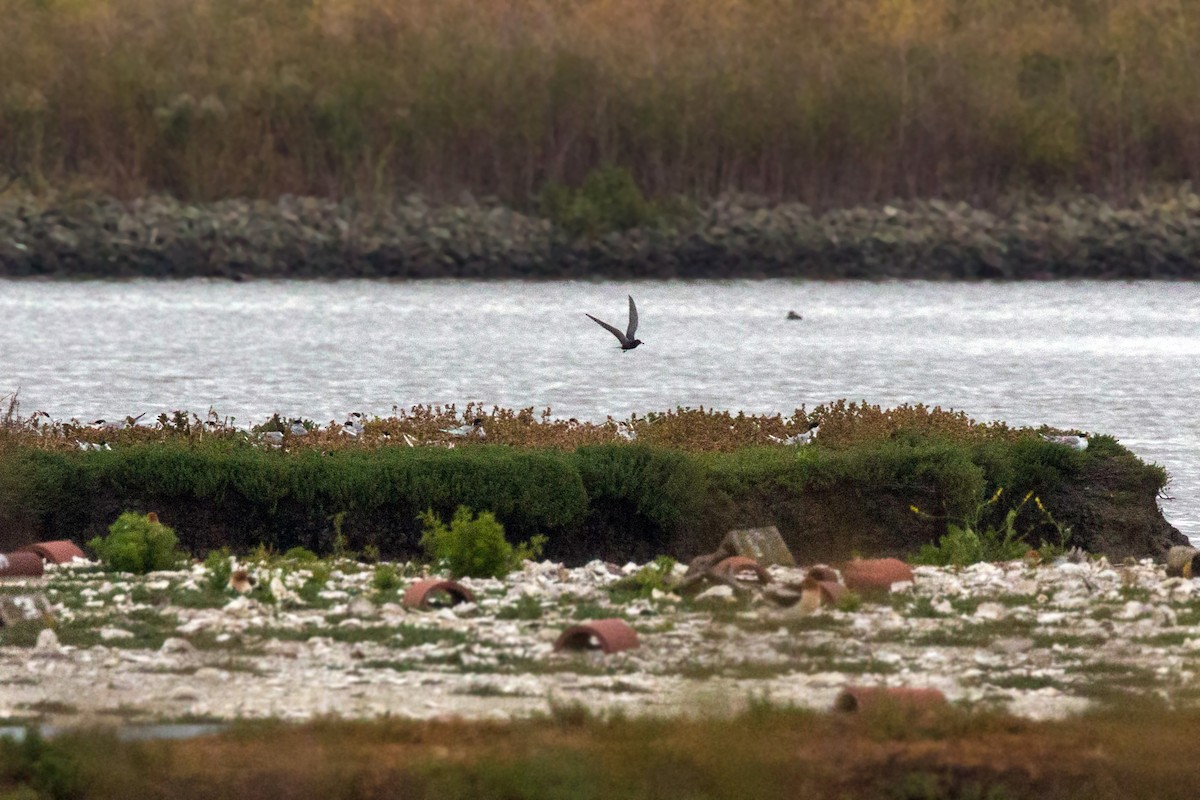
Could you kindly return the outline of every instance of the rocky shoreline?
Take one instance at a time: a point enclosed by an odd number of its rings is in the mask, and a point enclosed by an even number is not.
[[[615,583],[643,569],[594,561],[576,569],[533,561],[504,580],[463,580],[478,601],[427,611],[408,609],[399,600],[404,587],[379,588],[370,565],[336,562],[318,594],[304,589],[322,567],[247,564],[269,595],[206,592],[205,566],[138,577],[102,572],[94,565],[50,567],[44,578],[6,581],[4,594],[45,591],[59,620],[53,633],[0,628],[0,724],[122,724],[170,721],[209,722],[261,718],[304,720],[330,715],[357,720],[377,717],[511,719],[577,706],[599,713],[671,715],[735,713],[756,702],[826,710],[846,685],[927,687],[941,690],[950,701],[976,708],[999,708],[1027,718],[1059,718],[1118,699],[1186,709],[1200,704],[1200,579],[1167,578],[1162,566],[1146,560],[1118,565],[1084,557],[1050,564],[984,563],[960,569],[917,567],[912,584],[896,584],[887,598],[811,609],[780,607],[718,585],[691,599],[657,589],[632,598],[613,591]],[[638,632],[640,646],[617,653],[555,651],[552,644],[564,628],[583,619],[622,618]],[[804,570],[771,566],[776,581],[799,580]],[[406,585],[420,576],[416,565],[397,565]]]
[[[238,200],[193,205],[158,196],[126,202],[105,198],[43,200],[31,197],[0,196],[0,276],[24,278],[372,278],[399,279],[746,278],[998,280],[1047,279],[1200,279],[1200,195],[1186,186],[1164,190],[1120,206],[1093,196],[1013,200],[986,209],[934,199],[819,212],[805,206],[740,196],[724,197],[650,227],[589,238],[573,238],[544,218],[467,196],[454,204],[435,204],[414,196],[362,209],[350,202],[284,196],[275,202]]]

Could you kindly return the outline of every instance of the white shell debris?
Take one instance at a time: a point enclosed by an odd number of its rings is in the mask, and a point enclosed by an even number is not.
[[[5,686],[12,707],[35,707],[48,692],[71,697],[73,711],[54,711],[56,725],[115,707],[148,720],[193,714],[218,719],[406,716],[420,718],[450,714],[475,719],[512,718],[547,712],[549,701],[579,703],[598,712],[686,714],[699,696],[721,696],[734,708],[748,697],[768,696],[776,703],[823,709],[845,683],[900,683],[941,689],[950,700],[991,704],[1028,717],[1056,717],[1079,712],[1110,691],[1154,691],[1177,705],[1196,704],[1191,687],[1200,667],[1200,579],[1172,578],[1150,561],[1114,567],[1102,558],[1032,567],[1020,561],[952,569],[916,567],[914,582],[893,592],[886,602],[824,607],[809,615],[718,584],[689,599],[650,583],[643,592],[608,592],[616,581],[640,575],[645,565],[613,565],[597,560],[573,569],[551,562],[529,563],[503,580],[462,579],[478,601],[421,613],[399,604],[404,589],[424,567],[394,564],[401,586],[388,593],[373,588],[373,566],[334,563],[320,588],[308,586],[313,566],[257,565],[253,570],[269,591],[211,593],[202,567],[138,578],[61,569],[40,579],[58,619],[71,625],[39,632],[35,646],[0,646],[0,672],[25,676]],[[636,628],[641,646],[620,653],[554,652],[552,645],[563,629],[584,619],[620,617]],[[773,586],[796,585],[804,569],[772,567]]]

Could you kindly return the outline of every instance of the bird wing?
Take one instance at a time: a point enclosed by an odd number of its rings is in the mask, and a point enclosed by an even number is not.
[[[625,335],[627,340],[632,341],[634,338],[636,330],[638,326],[638,314],[636,306],[631,295],[629,297],[629,317],[628,328]]]
[[[625,335],[620,330],[609,324],[589,314],[584,314],[589,318],[610,332],[619,339],[623,346],[628,341]]]

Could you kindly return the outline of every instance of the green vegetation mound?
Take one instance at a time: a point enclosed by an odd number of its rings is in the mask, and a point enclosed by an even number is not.
[[[785,419],[682,409],[606,425],[566,423],[498,409],[483,419],[489,442],[459,439],[442,432],[454,410],[415,409],[410,416],[370,421],[359,438],[318,430],[275,447],[240,430],[182,426],[164,418],[156,428],[132,428],[107,434],[70,425],[9,425],[0,432],[0,547],[53,538],[88,539],[103,532],[124,510],[155,511],[178,532],[180,545],[197,555],[225,546],[238,553],[262,545],[281,552],[300,546],[319,553],[371,549],[389,558],[413,558],[422,554],[420,514],[428,510],[448,520],[459,506],[492,513],[514,543],[545,535],[545,556],[576,564],[595,558],[647,561],[662,553],[683,560],[711,550],[729,528],[776,524],[800,561],[837,560],[856,554],[906,556],[940,540],[950,526],[1011,532],[1030,546],[1066,544],[1115,556],[1157,556],[1185,539],[1162,518],[1155,499],[1168,478],[1162,468],[1146,465],[1109,436],[1093,436],[1083,452],[1045,440],[1035,431],[976,424],[963,414],[916,406],[890,410],[840,403]],[[792,447],[771,442],[819,420],[822,428],[814,444]],[[113,449],[80,450],[74,437],[111,436]],[[633,443],[619,437],[622,430],[638,437]]]

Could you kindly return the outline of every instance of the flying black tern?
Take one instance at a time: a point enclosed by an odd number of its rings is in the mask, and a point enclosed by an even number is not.
[[[631,296],[629,296],[629,318],[627,331],[623,333],[615,327],[589,314],[585,314],[589,318],[613,334],[620,341],[622,350],[631,350],[642,344],[642,340],[634,338],[638,323],[638,314],[636,306]]]

